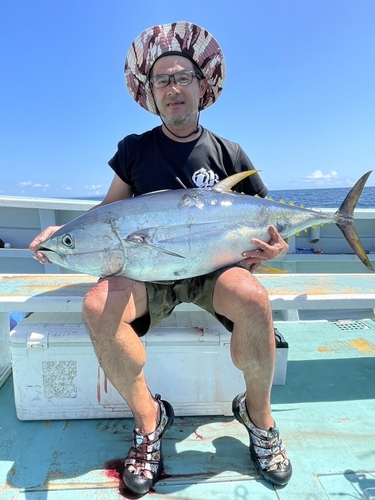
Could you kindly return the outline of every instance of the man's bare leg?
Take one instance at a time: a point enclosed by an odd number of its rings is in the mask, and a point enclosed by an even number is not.
[[[219,278],[216,283],[213,300],[215,311],[233,321],[234,325],[231,342],[231,354],[234,364],[243,371],[246,387],[245,400],[243,393],[236,396],[232,404],[233,412],[236,419],[245,426],[249,434],[251,458],[265,479],[276,485],[286,485],[292,474],[292,467],[271,413],[270,397],[275,365],[275,342],[272,318],[272,311],[266,291],[248,270],[241,268],[233,268],[224,272]]]
[[[155,400],[149,390],[144,375],[143,368],[146,361],[146,354],[142,343],[130,324],[136,319],[146,315],[148,311],[148,302],[145,284],[120,277],[111,277],[100,281],[85,297],[83,312],[85,322],[90,333],[99,362],[108,378],[128,404],[134,416],[135,426],[133,433],[133,441],[124,461],[123,480],[126,487],[138,495],[145,495],[159,479],[163,468],[163,459],[162,438],[173,423],[174,413],[172,406],[166,401],[160,400],[159,394]]]
[[[271,414],[270,397],[275,366],[275,342],[271,306],[266,292],[261,284],[246,269],[235,267],[224,272],[217,281],[214,292],[213,303],[215,311],[231,320],[234,325],[231,341],[231,354],[233,362],[244,374],[246,389],[246,402],[248,411],[254,424],[260,428],[267,429],[275,424]]]
[[[83,309],[83,317],[91,337],[98,360],[107,377],[127,403],[133,413],[136,427],[146,434],[154,431],[158,421],[159,406],[150,393],[144,375],[143,369],[146,359],[146,353],[142,343],[130,324],[134,320],[147,314],[148,308],[146,288],[144,283],[120,277],[111,277],[99,281],[89,292],[85,297]]]

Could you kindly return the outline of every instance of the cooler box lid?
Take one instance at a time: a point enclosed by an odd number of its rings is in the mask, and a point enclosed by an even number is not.
[[[90,337],[83,322],[82,317],[80,313],[33,313],[20,322],[10,333],[10,351],[14,353],[20,349],[38,349],[59,348],[71,345],[75,347],[88,347],[92,345]]]

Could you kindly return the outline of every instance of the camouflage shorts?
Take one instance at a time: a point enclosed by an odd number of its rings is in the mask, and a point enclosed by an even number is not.
[[[136,333],[141,337],[169,316],[177,305],[181,303],[194,303],[215,316],[229,332],[233,330],[233,323],[225,317],[215,313],[213,306],[213,294],[217,279],[222,273],[228,269],[227,267],[202,276],[195,277],[176,281],[170,284],[149,283],[145,283],[148,297],[149,310],[149,314],[135,320],[132,325]]]

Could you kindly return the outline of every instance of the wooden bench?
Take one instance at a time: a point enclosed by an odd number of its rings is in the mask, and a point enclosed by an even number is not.
[[[278,275],[260,274],[256,276],[268,292],[274,313],[283,320],[298,321],[299,317],[299,311],[305,310],[348,309],[375,309],[375,274],[288,274]],[[97,278],[85,275],[73,274],[45,274],[27,275],[17,274],[9,275],[0,273],[0,387],[10,372],[9,335],[9,312],[23,311],[28,313],[33,312],[80,312],[84,295],[97,282]],[[182,304],[176,308],[177,312],[200,310],[197,306],[190,304]]]

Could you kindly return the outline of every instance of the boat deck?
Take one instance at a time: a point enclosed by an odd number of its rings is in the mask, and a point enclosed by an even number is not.
[[[352,313],[334,312],[335,317],[317,320],[316,313],[308,312],[297,322],[282,321],[274,323],[290,345],[286,386],[273,386],[272,397],[273,413],[293,464],[293,477],[285,488],[274,487],[262,480],[250,461],[247,431],[231,417],[178,417],[164,440],[165,466],[162,478],[149,494],[153,499],[262,500],[275,499],[296,500],[375,499],[375,321],[373,311]],[[122,461],[129,447],[133,425],[132,419],[21,421],[16,418],[12,380],[11,376],[0,390],[0,499],[5,500],[71,500],[89,498],[107,499],[136,498],[124,489],[121,479]]]

